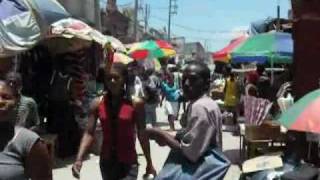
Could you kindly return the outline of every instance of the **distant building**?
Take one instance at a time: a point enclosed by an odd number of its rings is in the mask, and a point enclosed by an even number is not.
[[[181,65],[185,64],[185,57],[184,53],[185,45],[186,42],[185,37],[175,37],[171,38],[171,43],[176,51],[177,54],[176,59],[176,63]]]
[[[105,34],[113,36],[117,38],[123,42],[126,43],[130,41],[128,38],[128,31],[129,27],[130,19],[117,10],[114,11],[104,12],[101,13],[102,21],[102,32]]]
[[[213,62],[212,53],[213,52],[207,52],[206,51],[205,56],[204,62],[209,65],[214,64]]]
[[[288,19],[291,20],[293,19],[293,13],[292,9],[289,9],[288,12]]]
[[[63,7],[75,18],[79,19],[90,25],[99,30],[101,30],[101,26],[100,7],[99,0],[79,0],[75,1],[67,0],[58,0]]]
[[[174,37],[172,38],[171,39],[171,43],[175,48],[175,49],[177,52],[177,54],[183,54],[184,52],[186,41],[185,37]]]
[[[154,28],[150,28],[148,31],[148,35],[149,34],[155,39],[160,39],[165,40],[167,35],[167,33],[163,31],[158,30]]]
[[[185,61],[190,61],[194,60],[205,61],[205,59],[206,53],[204,48],[200,42],[189,42],[191,43],[186,43],[184,49]]]
[[[132,40],[128,36],[129,27],[131,22],[130,18],[121,13],[118,9],[116,4],[116,0],[108,0],[107,2],[106,11],[101,11],[101,16],[102,32],[105,34],[113,36],[117,38],[124,43],[130,43]]]

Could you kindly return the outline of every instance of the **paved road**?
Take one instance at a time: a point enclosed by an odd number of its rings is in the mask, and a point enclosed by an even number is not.
[[[84,163],[81,173],[81,180],[100,180],[101,178],[99,167],[99,160],[96,155],[90,154],[88,158]],[[224,150],[226,154],[233,163],[237,163],[239,161],[238,156],[239,138],[231,135],[231,133],[225,132],[223,134],[223,140]],[[71,172],[71,167],[73,159],[60,160],[57,160],[57,166],[53,172],[54,176],[54,180],[73,180]],[[169,148],[165,147],[160,147],[153,141],[151,141],[151,153],[155,168],[158,172],[163,165],[166,159],[169,152]],[[146,163],[141,150],[139,143],[137,143],[138,159],[139,164],[140,164],[139,168],[139,172],[138,179],[141,180],[145,170]],[[228,180],[234,180],[239,179],[240,171],[239,167],[236,165],[232,165],[229,170],[225,179]],[[169,128],[166,122],[166,117],[162,109],[158,107],[157,111],[158,117],[158,122],[164,125],[160,128],[167,129]]]

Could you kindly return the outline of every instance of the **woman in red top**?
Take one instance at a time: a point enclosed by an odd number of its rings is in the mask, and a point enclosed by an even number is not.
[[[129,99],[129,94],[127,93],[126,86],[128,79],[128,71],[126,65],[119,63],[114,63],[106,74],[105,85],[107,92],[103,97],[96,98],[91,105],[87,129],[84,134],[77,157],[72,169],[74,177],[78,177],[81,169],[84,155],[94,140],[94,135],[98,118],[100,119],[103,130],[103,143],[100,158],[100,168],[103,180],[137,179],[138,172],[137,157],[135,148],[136,130],[137,129],[138,138],[140,142],[146,158],[147,162],[146,174],[151,174],[155,175],[155,171],[153,167],[150,155],[150,147],[148,139],[140,132],[145,128],[144,117],[144,107],[143,103],[132,103]]]

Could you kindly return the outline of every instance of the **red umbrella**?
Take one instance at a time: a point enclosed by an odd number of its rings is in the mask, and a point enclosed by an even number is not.
[[[129,54],[132,58],[137,60],[144,59],[151,55],[151,56],[156,58],[169,57],[176,55],[176,52],[171,44],[163,40],[147,40],[149,41],[145,41],[138,43],[134,44],[131,48],[130,47]]]
[[[247,36],[245,35],[240,37],[239,37],[233,40],[224,48],[212,54],[214,61],[218,61],[228,63],[230,61],[231,57],[230,58],[230,53],[243,42],[247,39]]]

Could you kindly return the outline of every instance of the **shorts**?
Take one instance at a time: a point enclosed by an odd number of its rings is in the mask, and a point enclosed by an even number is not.
[[[165,104],[165,111],[167,115],[172,115],[177,117],[178,116],[179,102],[174,102],[166,101]]]
[[[146,123],[148,123],[155,124],[157,119],[156,110],[158,104],[150,104],[146,103],[144,107],[145,109],[145,119]]]

